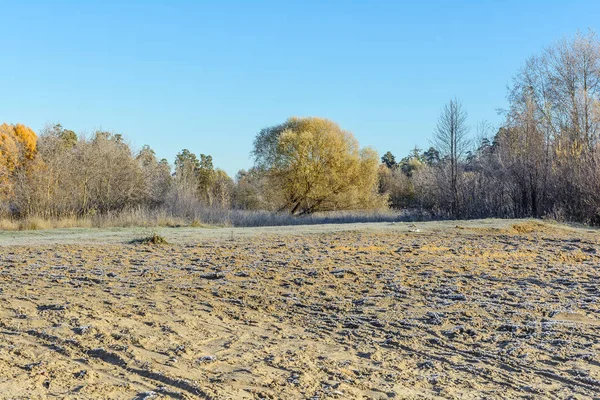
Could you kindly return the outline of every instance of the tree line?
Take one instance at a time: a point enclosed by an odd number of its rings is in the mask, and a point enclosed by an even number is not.
[[[424,151],[416,148],[400,161],[389,151],[381,157],[371,148],[362,148],[353,135],[334,122],[323,118],[292,118],[258,132],[252,147],[253,167],[239,172],[233,178],[214,166],[212,156],[183,149],[176,157],[172,165],[147,146],[134,152],[122,135],[99,131],[88,137],[58,125],[48,126],[38,135],[24,125],[0,124],[0,215],[16,217],[35,216],[45,218],[82,217],[120,211],[137,207],[165,210],[174,215],[185,215],[198,208],[262,210],[300,215],[339,210],[409,209],[428,217],[449,218],[522,217],[548,217],[600,224],[600,174],[598,137],[600,133],[600,42],[592,32],[561,41],[530,58],[515,76],[508,90],[508,108],[503,111],[503,123],[496,128],[482,121],[473,128],[469,125],[468,115],[459,99],[453,98],[442,109],[428,149]]]
[[[194,209],[203,208],[249,210],[263,210],[303,215],[319,211],[386,208],[386,195],[378,193],[378,155],[373,149],[362,149],[351,133],[343,130],[334,122],[319,118],[291,118],[282,124],[264,129],[257,135],[254,148],[255,166],[248,171],[241,170],[233,180],[225,171],[214,167],[212,157],[185,149],[178,153],[172,166],[166,159],[159,159],[148,145],[135,153],[121,135],[99,131],[89,137],[81,136],[59,124],[46,127],[38,136],[27,126],[3,124],[0,129],[0,213],[5,216],[55,218],[94,216],[139,207],[165,210],[176,216],[194,215]]]
[[[600,224],[600,42],[592,31],[559,42],[528,59],[515,76],[508,90],[508,109],[503,111],[504,121],[496,130],[484,122],[477,124],[475,140],[468,135],[467,114],[459,100],[453,99],[443,109],[433,136],[432,147],[426,152],[415,150],[397,164],[391,152],[381,158],[386,168],[380,172],[381,191],[390,193],[392,206],[420,209],[432,215],[455,218],[512,217],[544,217]]]

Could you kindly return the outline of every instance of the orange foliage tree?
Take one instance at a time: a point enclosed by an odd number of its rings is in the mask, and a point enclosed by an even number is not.
[[[37,135],[27,126],[20,124],[12,125],[4,123],[0,127],[0,200],[5,200],[11,195],[13,183],[12,179],[15,171],[24,166],[35,158],[36,151]]]

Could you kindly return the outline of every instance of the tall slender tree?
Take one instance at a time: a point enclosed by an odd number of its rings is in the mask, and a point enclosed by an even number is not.
[[[439,151],[440,155],[445,162],[449,164],[450,173],[451,209],[452,216],[456,218],[460,217],[458,189],[459,164],[466,152],[469,142],[467,137],[469,130],[467,124],[467,113],[458,99],[454,98],[447,103],[441,111],[434,134],[433,145]]]

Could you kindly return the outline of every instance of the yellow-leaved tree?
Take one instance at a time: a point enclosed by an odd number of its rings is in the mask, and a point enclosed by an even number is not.
[[[253,150],[256,166],[269,180],[270,189],[276,191],[277,209],[295,214],[307,214],[320,211],[359,209],[377,209],[387,207],[387,197],[378,194],[378,154],[371,148],[361,149],[357,141],[351,133],[342,129],[339,125],[327,119],[311,117],[307,118],[298,118],[294,117],[279,125],[263,129],[256,137]]]
[[[0,127],[0,200],[5,200],[11,195],[13,184],[12,178],[15,171],[26,163],[34,159],[36,150],[37,136],[31,129],[22,124],[12,125],[4,123]]]

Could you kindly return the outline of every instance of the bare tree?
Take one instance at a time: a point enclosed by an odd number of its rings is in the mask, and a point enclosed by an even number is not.
[[[469,129],[466,123],[467,119],[467,113],[463,108],[462,104],[458,99],[454,98],[445,105],[438,120],[433,139],[433,145],[439,152],[444,164],[449,164],[449,180],[451,195],[451,213],[454,218],[458,218],[460,214],[458,189],[459,163],[464,157],[469,145],[468,136]]]

